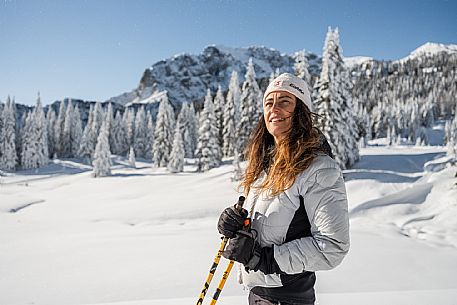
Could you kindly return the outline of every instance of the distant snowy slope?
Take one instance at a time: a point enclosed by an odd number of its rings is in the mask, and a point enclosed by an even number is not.
[[[453,44],[447,45],[438,43],[434,43],[428,42],[413,51],[406,57],[399,60],[397,60],[401,62],[406,61],[409,59],[413,59],[417,58],[421,56],[431,56],[442,52],[453,53],[453,54],[457,53],[457,45]]]
[[[355,66],[361,65],[362,63],[373,60],[373,58],[372,57],[360,56],[354,56],[352,57],[345,57],[343,58],[344,62],[349,69],[353,68]]]

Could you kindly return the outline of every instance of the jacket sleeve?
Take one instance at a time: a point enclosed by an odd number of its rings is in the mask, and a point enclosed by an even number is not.
[[[349,225],[347,201],[347,197],[342,174],[339,168],[333,167],[328,168],[321,168],[317,170],[305,181],[300,181],[300,194],[303,194],[305,207],[310,221],[312,236],[294,240],[274,247],[274,257],[280,268],[284,273],[291,274],[300,273],[306,271],[330,270],[340,264],[344,257],[348,252],[350,243],[349,234]]]

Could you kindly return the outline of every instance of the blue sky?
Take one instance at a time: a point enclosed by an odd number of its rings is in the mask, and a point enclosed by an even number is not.
[[[414,49],[427,42],[457,44],[457,1],[428,0],[340,1],[260,1],[210,0],[101,1],[33,0],[27,1],[0,0],[0,100],[5,101],[7,95],[14,96],[19,103],[34,104],[39,90],[44,104],[67,97],[104,101],[110,97],[129,91],[137,86],[144,70],[157,61],[179,53],[199,54],[208,44],[217,44],[235,47],[262,45],[276,49],[284,53],[290,53],[302,49],[321,54],[327,26],[339,26],[343,56],[365,55],[380,59],[398,59],[408,55]]]

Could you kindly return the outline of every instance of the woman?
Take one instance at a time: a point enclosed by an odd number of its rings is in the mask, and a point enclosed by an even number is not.
[[[313,126],[311,98],[305,82],[292,74],[283,73],[270,83],[264,95],[263,104],[264,115],[256,127],[252,134],[245,153],[247,164],[244,177],[240,185],[244,190],[246,198],[243,210],[239,211],[232,207],[227,208],[220,216],[218,227],[220,233],[231,238],[223,254],[227,259],[232,259],[244,265],[241,271],[241,281],[249,291],[249,304],[265,305],[278,304],[315,304],[315,271],[332,269],[340,263],[349,250],[349,225],[347,209],[347,198],[343,178],[339,167],[333,159],[328,144],[322,134]],[[243,228],[244,220],[248,216],[251,220],[251,229]]]

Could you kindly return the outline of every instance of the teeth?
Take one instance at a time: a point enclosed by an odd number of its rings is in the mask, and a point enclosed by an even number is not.
[[[274,119],[273,119],[269,122],[280,122],[286,120],[282,118],[276,118]]]

